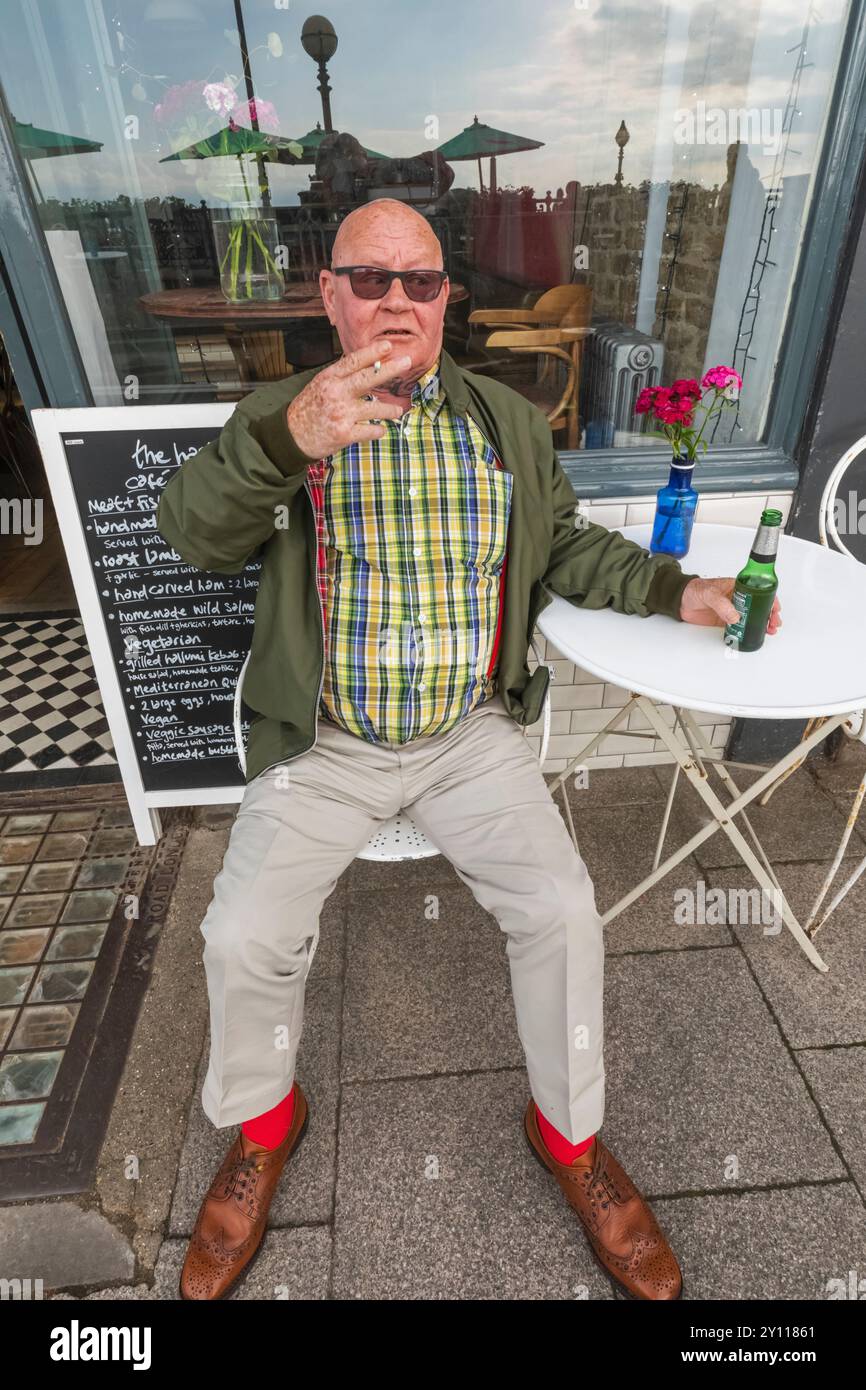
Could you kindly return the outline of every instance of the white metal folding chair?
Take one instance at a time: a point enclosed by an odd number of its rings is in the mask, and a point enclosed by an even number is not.
[[[866,855],[862,858],[848,878],[833,897],[819,920],[815,920],[839,868],[866,795],[866,774],[864,774],[855,795],[841,840],[832,864],[822,884],[805,926],[812,938],[826,921],[866,870]],[[844,453],[831,472],[824,489],[819,511],[819,536],[822,545],[831,548],[831,542],[842,553],[856,559],[839,536],[836,517],[836,502],[840,484],[851,466],[866,449],[866,435],[863,435]],[[866,745],[866,712],[861,711],[852,715],[841,727],[848,737]],[[857,635],[852,633],[852,640],[857,640]]]
[[[431,857],[441,852],[425,835],[409,815],[402,810],[381,826],[372,836],[365,847],[356,857],[360,859],[390,862]],[[242,771],[246,773],[246,760],[241,719],[241,694],[244,677],[250,657],[248,652],[239,674],[234,697],[234,735],[238,759]],[[548,685],[543,710],[543,728],[539,756],[539,765],[544,766],[550,734],[550,689]],[[539,664],[542,660],[534,637],[531,641],[532,649]]]

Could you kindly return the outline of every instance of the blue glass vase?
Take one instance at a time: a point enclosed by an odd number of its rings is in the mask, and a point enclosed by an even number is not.
[[[649,550],[655,554],[668,554],[678,559],[688,553],[699,495],[691,485],[694,461],[676,459],[672,460],[668,483],[658,491],[656,509]]]

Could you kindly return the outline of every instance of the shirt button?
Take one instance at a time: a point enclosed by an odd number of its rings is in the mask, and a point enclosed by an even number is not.
[[[419,692],[425,690],[426,688],[426,684],[422,682],[418,684],[417,688]]]
[[[419,557],[422,553],[421,547],[415,547],[413,551],[414,556]]]
[[[413,497],[417,495],[417,489],[411,486],[408,491],[408,496]]]
[[[426,620],[426,615],[422,613],[418,615],[417,621],[420,623],[424,623]]]

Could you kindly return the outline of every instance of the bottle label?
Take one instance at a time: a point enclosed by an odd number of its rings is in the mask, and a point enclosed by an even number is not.
[[[729,623],[725,629],[725,642],[730,645],[738,645],[743,639],[752,603],[752,594],[735,589],[732,595],[732,602],[741,617],[735,622]]]
[[[775,557],[778,550],[780,527],[761,524],[758,528],[751,552],[750,558],[764,562]]]

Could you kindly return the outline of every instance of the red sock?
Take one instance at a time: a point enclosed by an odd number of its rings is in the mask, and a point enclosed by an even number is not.
[[[286,1097],[271,1109],[258,1116],[243,1122],[241,1128],[244,1135],[254,1143],[259,1144],[271,1149],[278,1147],[285,1137],[292,1123],[295,1095],[294,1085]]]
[[[536,1113],[538,1126],[543,1140],[548,1150],[557,1161],[567,1164],[590,1148],[595,1136],[591,1136],[577,1145],[572,1144],[548,1121],[536,1105]]]

